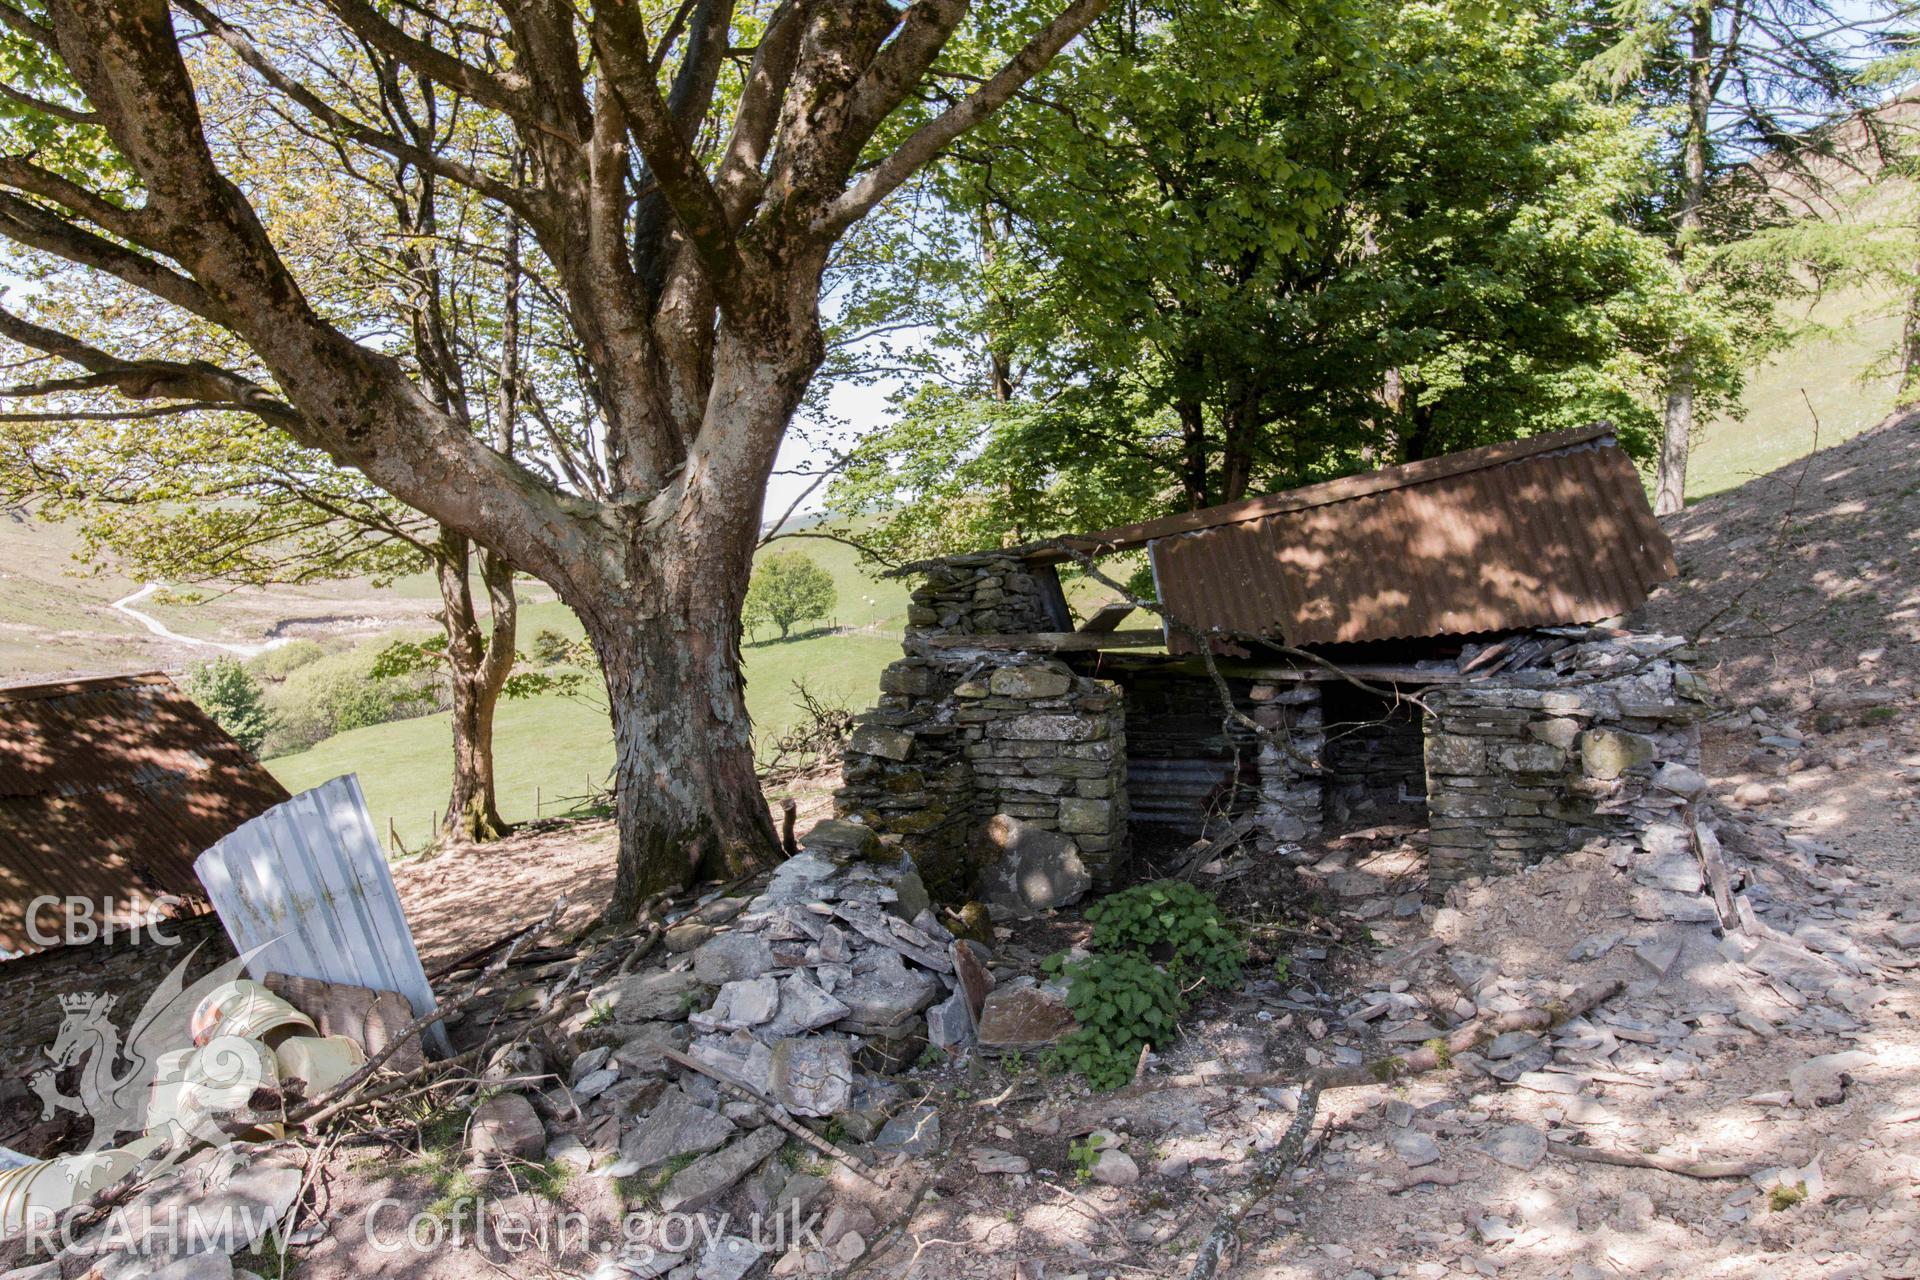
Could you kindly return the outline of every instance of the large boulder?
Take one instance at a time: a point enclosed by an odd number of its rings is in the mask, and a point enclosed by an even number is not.
[[[839,862],[880,859],[885,856],[885,851],[876,831],[866,826],[846,819],[834,818],[819,822],[797,842],[810,853]]]
[[[705,1156],[675,1174],[659,1198],[660,1209],[667,1213],[697,1213],[715,1203],[762,1161],[780,1149],[786,1141],[786,1134],[778,1127],[770,1124],[752,1131],[734,1145]]]
[[[976,895],[990,906],[1020,916],[1029,916],[1074,903],[1092,887],[1092,878],[1073,839],[1004,814],[994,815],[974,834],[972,852],[974,865],[982,868]]]
[[[618,1023],[629,1024],[662,1020],[673,1021],[685,1019],[691,1010],[705,1003],[705,985],[694,973],[663,971],[636,975],[615,980],[593,992],[592,1002],[595,1007],[607,1009]]]
[[[621,1156],[638,1172],[645,1172],[687,1155],[702,1155],[719,1147],[734,1134],[737,1126],[717,1112],[700,1105],[679,1089],[668,1093],[644,1122],[629,1134],[621,1145]]]
[[[1042,985],[1030,979],[1016,979],[996,989],[986,997],[978,1027],[978,1042],[983,1049],[991,1051],[1027,1051],[1048,1047],[1073,1028],[1075,1022],[1064,991],[1053,985]]]
[[[822,1037],[786,1038],[773,1046],[771,1077],[772,1093],[788,1110],[796,1114],[817,1117],[831,1116],[846,1108],[851,1098],[853,1075],[852,1043],[844,1039]]]

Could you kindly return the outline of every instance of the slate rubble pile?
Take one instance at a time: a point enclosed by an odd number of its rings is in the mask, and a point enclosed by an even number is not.
[[[856,823],[829,819],[804,837],[802,852],[782,863],[752,899],[712,899],[665,935],[676,956],[666,968],[613,979],[596,988],[577,1036],[607,1041],[573,1059],[569,1085],[534,1100],[556,1122],[579,1102],[589,1123],[585,1136],[565,1130],[546,1145],[545,1157],[569,1160],[596,1174],[647,1181],[660,1211],[688,1215],[732,1204],[765,1215],[815,1207],[832,1180],[790,1171],[778,1156],[789,1139],[760,1106],[669,1060],[661,1050],[673,1050],[774,1101],[790,1118],[835,1132],[865,1158],[913,1157],[939,1147],[939,1118],[891,1077],[929,1052],[956,1053],[974,1042],[976,1021],[992,987],[984,946],[956,939],[937,919],[913,864]],[[642,1245],[598,1268],[600,1280],[660,1274],[679,1280],[733,1280],[761,1261],[763,1241],[724,1235],[698,1255],[673,1258]],[[844,1213],[829,1220],[813,1268],[844,1266],[862,1253],[866,1242]],[[787,1270],[809,1265],[807,1250],[795,1250]]]

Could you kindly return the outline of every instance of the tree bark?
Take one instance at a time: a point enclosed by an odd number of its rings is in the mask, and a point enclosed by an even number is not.
[[[464,537],[447,530],[442,534],[437,570],[442,599],[450,686],[453,759],[451,788],[442,825],[442,836],[453,843],[484,843],[501,838],[510,830],[499,814],[494,776],[493,733],[497,701],[514,662],[518,610],[510,566],[496,554],[481,552],[480,575],[489,597],[490,621],[484,628],[478,617],[471,591],[469,544]]]
[[[1920,400],[1920,284],[1909,290],[1903,318],[1901,353],[1902,358],[1900,400],[1902,404],[1910,405]],[[1920,264],[1915,265],[1916,278],[1920,278]]]
[[[735,575],[725,563],[679,563],[647,587],[648,605],[643,611],[614,610],[583,615],[605,675],[616,748],[615,782],[620,848],[610,919],[627,920],[653,892],[679,889],[696,880],[733,878],[778,861],[779,843],[754,765],[742,674],[737,606],[729,603]]]
[[[780,435],[766,426],[790,418],[824,352],[810,302],[791,313],[764,317],[751,341],[726,327],[719,340],[709,422],[726,448],[696,457],[671,506],[660,502],[633,524],[620,582],[569,602],[581,617],[603,666],[616,747],[616,810],[621,846],[609,920],[630,919],[651,894],[702,879],[730,879],[778,862],[780,843],[756,770],[741,667],[742,609],[752,569],[767,476]]]
[[[1656,481],[1655,513],[1662,516],[1676,514],[1684,508],[1685,487],[1694,419],[1695,384],[1692,358],[1682,356],[1676,364],[1668,384],[1665,404],[1662,444]]]
[[[1181,480],[1184,500],[1189,510],[1199,510],[1209,506],[1208,444],[1203,405],[1196,400],[1181,400],[1174,406],[1181,426],[1182,443]]]
[[[1688,112],[1683,143],[1680,201],[1675,227],[1674,255],[1684,275],[1688,250],[1700,231],[1707,184],[1710,115],[1713,96],[1714,3],[1699,3],[1690,19],[1690,57],[1688,67]],[[1673,515],[1683,510],[1697,387],[1697,364],[1683,341],[1669,375],[1654,504],[1655,515]]]

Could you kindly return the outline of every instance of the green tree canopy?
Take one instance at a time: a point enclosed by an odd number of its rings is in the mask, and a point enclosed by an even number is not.
[[[194,666],[189,672],[183,687],[190,698],[250,753],[257,753],[272,726],[272,717],[259,684],[238,660],[228,655]]]
[[[747,591],[742,619],[749,629],[768,624],[777,627],[781,638],[787,639],[796,623],[827,616],[837,605],[837,589],[831,575],[802,551],[771,553],[758,560]]]
[[[1656,401],[1677,336],[1688,334],[1712,389],[1730,391],[1738,377],[1725,317],[1687,293],[1661,242],[1630,226],[1626,211],[1657,179],[1658,154],[1624,109],[1602,105],[1576,84],[1564,26],[1538,13],[1438,0],[1403,5],[1357,0],[1157,0],[1126,5],[1122,20],[1095,30],[1045,101],[1008,112],[958,149],[939,186],[953,220],[973,228],[980,251],[971,305],[954,322],[986,360],[960,384],[925,382],[903,397],[898,423],[860,449],[833,497],[842,509],[893,507],[877,538],[893,554],[931,553],[1217,503],[1346,472],[1605,418],[1642,457],[1660,430]]]

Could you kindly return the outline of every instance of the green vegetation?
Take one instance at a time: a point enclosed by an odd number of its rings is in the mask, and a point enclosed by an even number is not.
[[[1058,964],[1060,957],[1050,957],[1049,970],[1070,980],[1068,1003],[1079,1025],[1049,1051],[1049,1065],[1079,1071],[1096,1090],[1116,1089],[1130,1082],[1143,1047],[1170,1040],[1187,1002],[1177,980],[1150,960],[1135,954],[1097,955],[1073,964]]]
[[[1723,413],[1703,428],[1693,450],[1688,473],[1689,500],[1727,491],[1809,455],[1815,448],[1831,448],[1880,423],[1897,408],[1900,375],[1887,358],[1897,346],[1901,328],[1898,299],[1886,293],[1852,288],[1833,292],[1810,308],[1792,307],[1786,319],[1802,331],[1799,336],[1749,373],[1743,398],[1744,414]]]
[[[282,678],[267,684],[266,702],[273,718],[262,753],[273,758],[303,750],[339,734],[426,714],[445,707],[444,687],[430,672],[416,671],[403,674],[383,674],[378,665],[381,645],[366,644],[297,662]],[[249,662],[255,672],[274,668],[270,661],[279,651],[273,649]],[[444,771],[447,757],[444,752],[434,763]]]
[[[223,729],[250,752],[258,753],[273,723],[260,684],[233,657],[222,657],[191,669],[184,683],[185,692]]]
[[[535,790],[540,790],[543,817],[566,813],[578,799],[594,797],[606,785],[613,758],[611,727],[604,711],[588,700],[556,692],[501,702],[495,726],[495,771],[501,815],[511,823],[535,818]],[[346,772],[358,773],[377,827],[384,832],[390,816],[407,847],[417,847],[428,833],[428,819],[445,797],[451,728],[444,713],[393,721],[338,734],[305,751],[269,759],[268,768],[295,793]],[[771,738],[787,732],[802,718],[792,690],[800,679],[823,700],[861,708],[872,703],[880,670],[900,654],[897,633],[831,634],[746,649],[747,704],[759,738]],[[579,635],[579,628],[563,605],[547,604],[522,611],[558,633]]]
[[[1088,909],[1086,917],[1093,927],[1090,944],[1094,951],[1114,953],[1132,952],[1163,961],[1176,975],[1197,974],[1216,987],[1238,981],[1246,945],[1221,916],[1215,899],[1189,882],[1169,879],[1136,886],[1103,898]]]
[[[1203,985],[1226,986],[1238,980],[1246,946],[1223,921],[1213,898],[1185,882],[1161,881],[1110,895],[1087,911],[1095,929],[1090,942],[1094,955],[1069,963],[1063,953],[1047,958],[1045,969],[1069,980],[1068,1003],[1079,1025],[1049,1052],[1050,1065],[1079,1071],[1096,1090],[1121,1088],[1131,1079],[1144,1047],[1168,1042],[1188,1004],[1186,981],[1194,977]]]
[[[881,512],[879,534],[898,555],[930,554],[1161,515],[1377,466],[1607,418],[1642,458],[1659,435],[1658,393],[1675,346],[1688,343],[1704,384],[1737,375],[1667,251],[1627,217],[1662,168],[1648,134],[1577,86],[1571,19],[1555,10],[1511,9],[1494,21],[1480,5],[1329,0],[1284,7],[1220,0],[1161,0],[1130,6],[1136,20],[1093,29],[1044,105],[1016,106],[985,126],[980,147],[958,148],[935,185],[971,254],[926,240],[927,255],[974,264],[942,336],[986,356],[970,384],[934,377],[902,394],[896,421],[863,441],[832,495],[837,507]]]
[[[1069,1161],[1073,1167],[1076,1180],[1082,1182],[1090,1181],[1092,1169],[1103,1149],[1095,1138],[1090,1136],[1070,1143],[1068,1153]]]
[[[785,551],[762,555],[756,562],[745,599],[742,621],[749,634],[764,625],[777,627],[781,641],[789,638],[793,626],[803,621],[828,617],[837,605],[837,588],[832,576],[801,551]]]

